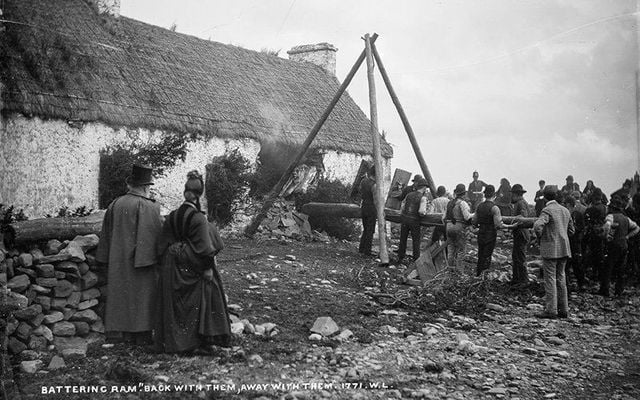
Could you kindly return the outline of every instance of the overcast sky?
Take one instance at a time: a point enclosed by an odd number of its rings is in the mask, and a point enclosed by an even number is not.
[[[416,0],[230,0],[121,0],[122,15],[167,28],[175,23],[179,32],[255,50],[267,49],[280,50],[280,57],[287,57],[286,51],[295,45],[328,42],[337,47],[337,77],[342,81],[363,48],[362,36],[366,33],[379,33],[376,44],[391,80],[415,132],[435,182],[451,191],[457,183],[470,183],[472,170],[478,170],[481,179],[497,187],[502,177],[524,186],[530,201],[539,179],[562,186],[568,173],[583,187],[589,178],[609,194],[637,170],[638,150],[636,125],[635,74],[638,64],[636,0],[454,0],[438,1]],[[393,167],[419,173],[419,168],[401,123],[380,78],[376,72],[379,122],[395,152]],[[369,112],[366,71],[364,64],[347,90],[368,116]]]

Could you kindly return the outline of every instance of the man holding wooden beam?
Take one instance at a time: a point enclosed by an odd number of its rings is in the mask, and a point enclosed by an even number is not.
[[[527,228],[516,227],[513,231],[512,271],[512,279],[511,283],[515,285],[526,285],[528,282],[528,276],[525,263],[526,259],[526,252],[527,246],[530,240],[530,234]],[[511,201],[514,205],[514,216],[530,217],[529,207],[523,196],[526,192],[523,188],[521,184],[515,184],[511,189],[512,196]]]
[[[427,213],[427,198],[425,193],[428,186],[426,179],[420,177],[414,180],[414,190],[407,195],[401,215],[401,230],[399,247],[398,252],[398,262],[401,263],[405,257],[408,237],[411,232],[413,252],[413,261],[417,260],[420,256],[420,244],[422,235],[420,218]]]
[[[455,198],[448,203],[445,218],[445,228],[447,236],[447,245],[448,261],[449,265],[454,266],[461,271],[462,261],[465,253],[466,241],[466,231],[471,222],[472,215],[470,211],[469,205],[464,199],[466,192],[465,184],[459,183],[454,190]]]
[[[485,201],[479,204],[473,216],[473,223],[479,227],[477,240],[478,246],[478,257],[476,273],[479,276],[484,271],[489,269],[491,262],[492,254],[494,250],[497,238],[497,229],[512,229],[518,226],[517,222],[510,225],[503,223],[500,210],[495,203],[496,196],[496,192],[493,185],[487,185],[484,191]]]
[[[375,191],[376,187],[375,178],[375,168],[373,165],[367,172],[366,176],[360,181],[360,191],[362,199],[361,204],[361,214],[363,230],[360,241],[359,249],[359,253],[366,256],[372,255],[372,246],[373,236],[375,231],[376,219]]]

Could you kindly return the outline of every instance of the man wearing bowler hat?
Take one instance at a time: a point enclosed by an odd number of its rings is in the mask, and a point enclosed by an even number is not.
[[[155,266],[157,264],[156,245],[162,226],[159,206],[150,196],[150,187],[153,183],[151,167],[133,164],[131,175],[126,180],[128,192],[114,200],[109,206],[104,217],[96,259],[100,263],[108,265],[107,273],[108,277],[107,296],[105,316],[105,330],[113,336],[121,334],[123,340],[137,344],[147,344],[151,342],[152,318],[157,284]]]
[[[416,174],[412,180],[412,184],[404,187],[399,195],[394,197],[402,201],[412,192],[418,190],[418,182],[426,181],[422,175]],[[432,197],[431,192],[427,186],[425,193],[427,197],[427,201],[431,201]]]
[[[398,262],[402,263],[406,253],[407,242],[409,234],[411,234],[413,251],[412,256],[414,261],[420,257],[420,244],[422,236],[420,218],[427,213],[427,199],[425,193],[429,183],[423,178],[414,180],[415,190],[409,193],[406,198],[401,214],[401,230],[399,247],[398,252]]]
[[[530,239],[530,234],[528,229],[519,227],[515,227],[513,231],[512,271],[512,284],[519,285],[523,285],[528,283],[528,277],[525,263],[526,253],[526,249]],[[522,195],[526,193],[521,184],[514,184],[511,190],[512,195],[511,200],[514,206],[514,215],[521,217],[530,217],[529,206]]]
[[[478,257],[476,275],[479,275],[490,267],[492,255],[494,250],[497,238],[497,229],[509,229],[517,227],[517,223],[510,225],[502,223],[502,216],[498,207],[495,203],[496,195],[495,187],[492,185],[487,185],[484,191],[485,201],[479,204],[472,219],[473,223],[479,226],[477,242],[478,242]]]

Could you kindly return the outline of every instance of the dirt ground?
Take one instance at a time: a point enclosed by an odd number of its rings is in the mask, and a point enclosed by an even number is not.
[[[376,399],[399,398],[459,399],[501,398],[520,399],[640,399],[640,290],[630,288],[622,299],[604,299],[588,293],[572,293],[570,300],[570,319],[544,320],[535,318],[544,293],[539,284],[515,290],[496,277],[509,270],[510,249],[499,246],[494,279],[454,276],[450,292],[431,291],[401,284],[404,267],[379,268],[375,260],[357,255],[357,242],[301,243],[290,240],[227,240],[227,247],[219,257],[219,266],[229,299],[239,315],[254,324],[276,323],[277,333],[271,337],[243,334],[237,347],[208,356],[183,356],[151,353],[140,347],[122,344],[106,347],[99,341],[90,345],[86,358],[68,361],[65,369],[31,375],[14,373],[24,399],[191,399],[279,399]],[[341,328],[354,332],[352,337],[342,342],[335,339],[309,340],[310,329],[317,317],[330,316]],[[475,261],[473,249],[467,259],[470,265]],[[81,390],[93,390],[99,393],[72,393]]]

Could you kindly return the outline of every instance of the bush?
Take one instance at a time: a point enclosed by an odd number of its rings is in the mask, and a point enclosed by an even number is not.
[[[318,181],[317,188],[310,190],[306,193],[295,195],[296,210],[300,211],[303,205],[310,202],[337,203],[347,203],[351,202],[349,197],[351,192],[351,185],[345,185],[341,182],[337,180],[330,181],[323,178]],[[324,231],[329,235],[339,239],[345,239],[350,240],[356,238],[360,232],[360,227],[354,220],[342,217],[310,216],[309,221],[312,228],[318,231]]]
[[[179,134],[164,134],[160,142],[148,144],[133,144],[129,146],[119,145],[110,147],[100,153],[99,190],[99,207],[104,210],[116,198],[127,192],[126,177],[130,175],[133,164],[144,164],[153,168],[155,177],[163,175],[166,170],[176,164],[179,160],[184,161],[186,157],[188,141],[193,139]]]
[[[24,213],[22,209],[18,210],[15,210],[14,206],[7,207],[3,204],[0,204],[0,233],[4,233],[8,231],[8,226],[15,222],[27,220],[28,218]]]
[[[207,206],[210,220],[214,220],[221,228],[231,223],[237,208],[236,206],[240,197],[246,189],[248,182],[250,163],[236,148],[235,150],[213,159],[212,163],[206,166],[206,181],[205,185],[206,191]]]
[[[57,215],[54,217],[84,217],[90,215],[94,210],[85,206],[78,207],[74,210],[69,209],[68,206],[64,206],[59,209]],[[48,214],[44,217],[48,218],[52,218],[54,216]]]
[[[118,147],[114,149],[102,151],[100,155],[99,184],[99,207],[103,209],[107,208],[110,203],[116,198],[127,192],[127,186],[125,182],[126,178],[131,172],[134,156],[131,150],[122,147]]]

